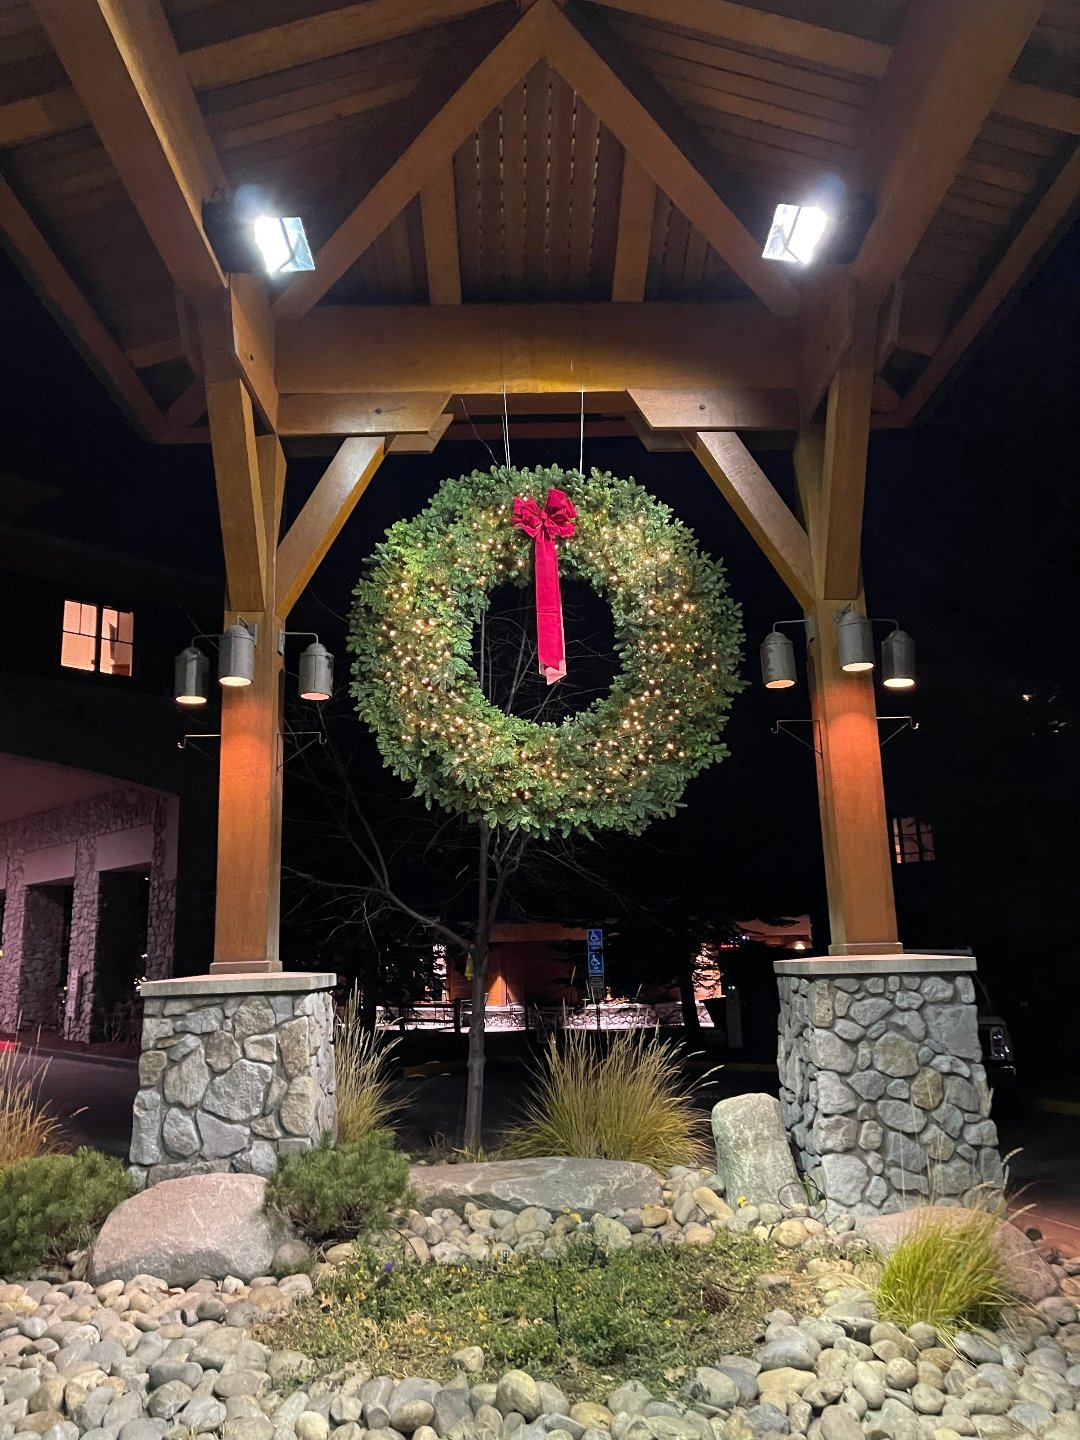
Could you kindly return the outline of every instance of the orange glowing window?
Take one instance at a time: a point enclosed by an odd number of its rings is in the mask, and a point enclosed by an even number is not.
[[[114,675],[131,676],[133,667],[133,613],[67,599],[64,606],[61,652],[61,663],[63,667]]]
[[[931,862],[935,860],[935,845],[932,825],[928,822],[918,821],[912,817],[894,818],[892,822],[893,852],[895,864],[900,865]]]

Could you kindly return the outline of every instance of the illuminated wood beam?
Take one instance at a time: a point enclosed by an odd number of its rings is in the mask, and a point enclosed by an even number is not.
[[[798,310],[799,292],[780,266],[762,259],[760,242],[747,229],[662,126],[572,22],[547,0],[540,0],[531,13],[542,14],[545,25],[544,52],[548,60],[673,203],[762,302],[774,313],[790,316]]]
[[[184,358],[185,350],[178,336],[169,339],[151,342],[129,348],[124,353],[127,360],[134,369],[138,370]]]
[[[156,403],[140,380],[129,357],[123,353],[6,182],[0,179],[0,236],[13,259],[127,415],[149,440],[164,440],[165,421]]]
[[[850,266],[832,266],[807,276],[799,317],[799,406],[801,418],[805,421],[815,413],[844,355],[850,346],[854,330],[855,308],[855,282]]]
[[[449,391],[436,392],[412,392],[331,394],[307,393],[281,395],[278,414],[279,433],[285,436],[328,435],[381,435],[405,434],[428,435],[450,400]]]
[[[656,197],[656,184],[631,155],[627,152],[624,156],[612,290],[612,302],[637,303],[644,301]]]
[[[276,383],[282,394],[420,390],[460,395],[524,394],[622,392],[633,388],[693,391],[730,386],[793,390],[798,380],[796,328],[793,321],[769,314],[755,303],[686,304],[653,302],[639,305],[578,304],[423,306],[319,306],[298,323],[279,326],[276,344]]]
[[[781,579],[801,606],[806,607],[813,602],[813,574],[809,540],[804,529],[737,435],[731,432],[694,432],[687,437],[695,454]]]
[[[541,55],[545,1],[531,8],[461,82],[446,101],[426,123],[318,251],[315,270],[296,277],[274,304],[274,313],[281,322],[302,319],[442,167],[446,166],[459,146],[478,128],[490,110],[521,81]]]
[[[874,379],[873,363],[877,341],[877,317],[874,309],[860,307],[856,314],[854,336],[830,384],[827,404],[818,524],[815,528],[813,561],[816,596],[850,598],[861,590],[861,541],[868,441]]]
[[[630,389],[628,395],[652,430],[773,430],[796,429],[799,422],[797,397],[794,392],[732,386],[725,389],[711,389],[687,392],[662,389]]]
[[[277,553],[276,611],[283,621],[287,618],[376,472],[384,455],[383,437],[354,437],[344,441],[279,545]]]
[[[267,593],[267,545],[264,529],[263,503],[251,401],[241,378],[211,379],[206,388],[206,407],[209,418],[214,467],[227,580],[228,604],[232,610],[262,612],[272,605],[272,595]]]
[[[456,207],[452,164],[448,163],[435,172],[420,192],[422,226],[430,304],[461,304],[461,285]]]
[[[1045,0],[912,0],[898,41],[862,125],[864,140],[853,168],[853,183],[876,194],[877,211],[855,262],[855,273],[871,302],[879,305],[906,267],[957,174],[1040,15]]]

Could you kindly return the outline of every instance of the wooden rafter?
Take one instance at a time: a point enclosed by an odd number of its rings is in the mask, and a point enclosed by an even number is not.
[[[611,301],[618,302],[642,302],[645,295],[656,195],[656,184],[628,152],[624,157]]]
[[[420,191],[422,225],[430,304],[461,304],[461,282],[453,170],[449,163],[436,171]]]
[[[546,57],[665,194],[767,307],[776,314],[794,315],[799,305],[799,291],[776,265],[762,259],[761,246],[648,109],[566,16],[547,0],[540,0],[535,10],[544,12]]]
[[[122,352],[7,183],[0,178],[0,237],[18,265],[22,268],[50,309],[56,314],[94,370],[101,376],[135,424],[150,440],[164,440],[164,421],[160,411],[137,375],[132,360]]]
[[[278,415],[278,433],[284,436],[320,435],[428,435],[451,398],[448,391],[433,393],[305,393],[281,396]]]
[[[857,307],[852,339],[830,384],[827,403],[820,494],[817,501],[815,523],[811,526],[815,588],[817,596],[850,598],[861,591],[861,539],[869,423],[872,404],[874,358],[877,344],[877,314],[871,307]]]
[[[236,336],[232,355],[264,414],[272,421],[277,398],[272,389],[272,348],[265,299],[255,285],[229,287],[202,227],[202,201],[228,186],[159,0],[35,0],[36,11],[145,227],[177,287],[201,314],[217,311]]]
[[[265,612],[271,603],[267,558],[269,546],[265,530],[264,500],[250,397],[242,381],[238,378],[211,380],[206,393],[225,562],[229,608],[236,611]]]
[[[946,195],[1040,15],[1045,0],[997,0],[989,8],[986,0],[912,0],[905,24],[863,123],[864,141],[854,166],[854,183],[875,193],[878,209],[855,263],[855,274],[876,306],[903,272]]]
[[[711,430],[795,430],[798,425],[798,406],[795,394],[786,390],[732,386],[721,389],[684,390],[631,388],[628,396],[653,431]]]
[[[277,554],[276,613],[283,618],[291,611],[378,468],[384,453],[383,437],[355,437],[345,440],[279,545]]]
[[[729,0],[680,0],[678,22],[680,27],[712,39],[778,54],[788,59],[872,79],[881,79],[889,64],[891,52],[889,45]],[[1080,99],[1073,95],[1007,79],[994,99],[994,112],[1025,123],[1080,135]],[[602,4],[662,25],[671,24],[670,0],[597,0]]]
[[[687,436],[695,454],[799,604],[805,609],[812,603],[814,590],[810,545],[806,532],[738,436],[731,432],[698,431]]]

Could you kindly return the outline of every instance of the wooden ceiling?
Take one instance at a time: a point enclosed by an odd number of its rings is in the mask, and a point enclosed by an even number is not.
[[[758,256],[772,208],[830,172],[877,196],[877,216],[851,274],[883,306],[875,391],[876,424],[908,424],[1068,219],[1080,188],[1080,0],[705,0],[538,0],[211,0],[0,0],[0,226],[8,247],[139,425],[157,440],[206,439],[196,328],[199,298],[167,241],[147,208],[145,156],[123,153],[125,116],[87,62],[102,22],[115,37],[128,25],[155,53],[128,56],[146,110],[160,109],[159,137],[182,129],[206,186],[264,185],[307,223],[317,270],[267,295],[278,324],[329,306],[679,302],[693,325],[695,302],[733,302],[798,317],[801,334],[817,320],[830,277],[764,264]]]

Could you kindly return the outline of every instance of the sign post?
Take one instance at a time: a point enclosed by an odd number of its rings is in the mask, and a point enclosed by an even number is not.
[[[604,992],[605,970],[603,943],[603,930],[598,928],[588,928],[587,933],[587,978],[588,992],[596,1006],[597,1032],[601,1032],[600,1003]]]

